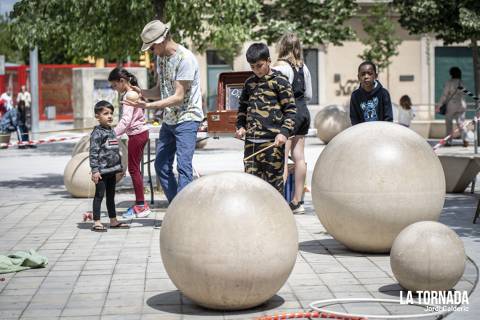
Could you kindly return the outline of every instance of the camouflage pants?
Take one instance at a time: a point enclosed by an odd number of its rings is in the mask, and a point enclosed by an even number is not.
[[[244,163],[245,172],[256,176],[267,182],[280,192],[283,197],[284,191],[283,175],[284,167],[284,146],[279,147],[272,147],[260,153],[246,161]],[[245,143],[244,158],[245,158],[272,144],[274,141],[270,141],[262,143],[254,143],[247,140]]]

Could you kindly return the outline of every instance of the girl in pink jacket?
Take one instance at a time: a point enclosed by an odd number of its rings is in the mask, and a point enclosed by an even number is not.
[[[130,107],[132,106],[123,105],[123,110],[122,117],[114,130],[118,138],[126,133],[129,139],[128,144],[128,170],[132,180],[134,188],[136,200],[135,205],[129,208],[123,215],[124,218],[143,217],[147,217],[151,212],[144,198],[144,192],[143,179],[140,170],[140,164],[143,159],[144,148],[149,138],[148,129],[145,123],[144,113],[143,109]],[[108,79],[112,88],[120,94],[121,100],[128,99],[138,99],[138,94],[132,90],[132,86],[138,86],[136,77],[125,69],[118,66],[110,72]]]

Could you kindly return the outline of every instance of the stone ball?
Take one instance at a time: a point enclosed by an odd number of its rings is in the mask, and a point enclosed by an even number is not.
[[[250,174],[231,172],[226,172],[202,177],[189,184],[176,196],[169,206],[163,221],[160,237],[160,245],[162,261],[169,276],[178,289],[187,297],[198,304],[211,309],[230,310],[237,310],[249,308],[262,304],[269,299],[283,286],[294,266],[298,249],[298,238],[295,220],[288,205],[280,193],[266,182]]]
[[[87,136],[83,136],[75,145],[72,152],[72,157],[79,153],[83,152],[87,152],[89,151],[90,143],[90,135],[85,135]]]
[[[81,152],[73,156],[71,160],[67,164],[64,171],[64,183],[67,190],[73,197],[84,198],[89,198],[95,196],[95,184],[91,180],[90,168],[89,161],[89,152]]]
[[[206,144],[207,146],[207,140],[209,139],[197,139],[196,145],[195,148],[197,149],[201,149],[205,148]]]
[[[89,160],[89,152],[81,152],[74,155],[67,164],[64,170],[64,184],[67,190],[73,197],[82,198],[90,198],[95,196],[95,184],[91,180],[91,170]],[[116,178],[117,183],[122,180],[127,167],[123,164],[124,160],[122,157],[123,172],[117,173]]]
[[[405,127],[389,122],[378,121],[359,124],[345,130],[331,140],[320,155],[315,166],[312,181],[312,198],[316,213],[324,227],[335,239],[354,251],[378,253],[388,252],[396,236],[407,226],[417,221],[430,220],[437,221],[443,207],[445,194],[445,179],[441,163],[429,144],[420,135]]]
[[[132,102],[136,102],[139,98],[139,94],[135,91],[133,90],[129,90],[131,91],[127,91],[127,93],[125,95],[125,99]]]
[[[348,113],[341,107],[335,105],[331,105],[324,108],[317,113],[314,120],[314,125],[317,130],[317,137],[325,143],[327,143],[340,132],[351,126],[350,119]]]
[[[410,225],[400,232],[393,244],[390,255],[390,263],[394,275],[402,287],[408,290],[415,291],[444,291],[452,289],[464,273],[466,258],[464,246],[462,241],[455,232],[443,224],[432,221],[421,221]]]
[[[89,152],[90,144],[90,135],[86,135],[81,138],[74,147],[73,151],[72,152],[72,157],[79,153],[85,152]],[[127,141],[125,140],[119,139],[119,144],[120,152],[122,163],[123,169],[124,167],[124,172],[126,171],[128,163],[128,150]],[[119,182],[118,178],[116,182]]]

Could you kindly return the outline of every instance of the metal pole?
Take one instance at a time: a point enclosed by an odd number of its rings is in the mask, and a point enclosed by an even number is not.
[[[33,139],[38,139],[39,125],[39,93],[38,72],[39,68],[38,61],[38,47],[35,46],[30,52],[30,86],[32,102],[31,103],[32,130],[32,135]]]

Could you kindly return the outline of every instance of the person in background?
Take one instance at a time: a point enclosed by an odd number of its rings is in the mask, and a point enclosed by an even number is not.
[[[24,143],[29,141],[29,131],[31,124],[31,97],[30,93],[26,89],[26,85],[21,85],[21,91],[18,93],[16,101],[17,103],[17,108],[19,115],[19,124],[18,128],[21,139]],[[23,146],[26,148],[36,148],[36,146],[28,144]]]
[[[6,109],[6,111],[13,109],[13,99],[12,88],[9,87],[6,92],[5,92],[0,96],[0,100],[3,100],[4,106]]]
[[[301,43],[297,35],[293,33],[286,33],[279,41],[277,45],[278,55],[278,60],[273,69],[277,70],[285,75],[292,86],[293,93],[295,100],[296,110],[294,133],[294,137],[285,143],[285,155],[284,182],[286,182],[288,175],[288,158],[290,154],[295,165],[294,174],[295,180],[294,194],[289,204],[291,209],[294,214],[303,214],[305,211],[302,200],[307,169],[306,165],[304,152],[305,144],[305,137],[308,133],[310,125],[310,113],[307,106],[307,101],[311,99],[312,95],[312,87],[311,76],[308,68],[304,63]]]
[[[393,114],[391,101],[389,92],[385,89],[377,79],[378,76],[376,67],[374,63],[370,61],[363,61],[358,68],[358,79],[361,86],[352,93],[350,101],[350,117],[352,126],[363,122],[378,121],[393,121]]]
[[[445,83],[442,95],[436,107],[436,112],[439,112],[440,106],[445,103],[447,107],[445,116],[446,130],[446,135],[451,135],[444,146],[451,146],[454,133],[453,124],[453,120],[456,120],[457,127],[460,132],[464,147],[468,147],[468,142],[466,139],[466,131],[463,126],[464,126],[466,107],[466,102],[462,92],[458,90],[458,86],[463,86],[461,70],[457,67],[452,67],[449,71],[451,78]]]
[[[405,126],[406,127],[410,127],[411,123],[411,122],[415,116],[415,114],[412,107],[412,103],[410,97],[407,95],[403,95],[400,99],[399,104],[401,105],[398,109],[398,117],[397,122],[401,125]]]

